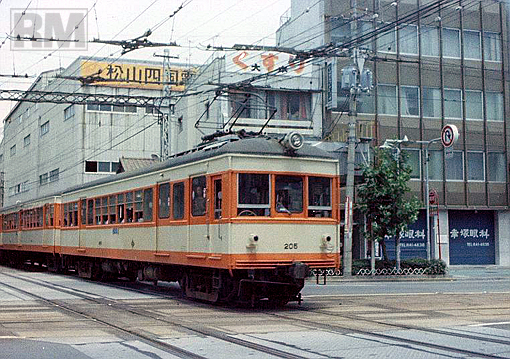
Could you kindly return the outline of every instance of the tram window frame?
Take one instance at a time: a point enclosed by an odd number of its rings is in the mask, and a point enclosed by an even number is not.
[[[270,174],[266,173],[237,173],[237,216],[270,216],[272,186]]]
[[[117,208],[118,223],[121,224],[125,223],[126,219],[125,212],[125,193],[120,193],[118,194],[117,195],[117,204],[116,208]]]
[[[308,176],[308,217],[313,217],[332,218],[332,179],[328,177],[314,176]],[[314,186],[312,182],[317,181],[325,182],[324,181],[328,180],[327,190],[325,194],[322,189],[326,188],[325,183],[320,183],[320,187]],[[320,190],[320,194],[315,191],[317,188]],[[323,197],[323,194],[327,195]],[[319,198],[316,196],[319,195]]]
[[[193,217],[202,217],[206,215],[207,211],[207,181],[206,176],[200,176],[192,178],[192,186],[191,195],[192,201],[191,212]]]
[[[162,183],[164,184],[159,184],[158,189],[158,218],[162,219],[166,219],[170,217],[170,210],[171,206],[170,199],[170,183]]]
[[[97,197],[94,201],[95,214],[94,219],[94,224],[96,225],[100,225],[101,223],[102,216],[101,215],[101,197]]]
[[[298,214],[304,213],[304,177],[297,175],[275,175],[275,209],[277,213]],[[300,183],[300,188],[292,188],[292,183]],[[301,192],[300,201],[296,195],[296,191]],[[294,181],[295,178],[298,181]]]
[[[93,225],[94,223],[94,199],[88,199],[87,202],[87,225]]]
[[[46,227],[53,227],[54,225],[54,205],[52,204],[47,204],[46,206],[45,219],[45,223]]]
[[[108,214],[109,208],[108,201],[108,197],[102,197],[101,200],[101,224],[108,224],[109,222],[109,218]]]
[[[153,207],[154,209],[153,200],[153,189],[151,188],[147,188],[143,190],[143,203],[142,207],[143,211],[142,218],[144,222],[151,222],[153,218]]]
[[[134,218],[134,194],[132,191],[128,191],[130,192],[125,193],[125,223],[132,223]]]
[[[185,191],[185,182],[177,182],[172,185],[172,218],[175,220],[180,220],[184,219],[185,215],[185,200],[186,196]]]
[[[110,224],[116,224],[117,222],[116,210],[117,206],[117,196],[115,195],[110,195],[108,198],[108,219]]]
[[[82,225],[86,225],[87,221],[87,199],[85,198],[80,200],[81,214],[81,223]]]
[[[133,221],[136,222],[143,222],[144,220],[144,199],[143,190],[137,190],[135,191],[134,192],[134,217]]]

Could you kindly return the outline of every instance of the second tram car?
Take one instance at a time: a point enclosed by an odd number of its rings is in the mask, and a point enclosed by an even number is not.
[[[340,223],[338,161],[328,153],[303,144],[300,135],[295,134],[282,139],[264,137],[217,139],[194,150],[146,168],[116,175],[73,188],[59,194],[2,209],[2,226],[0,238],[0,254],[4,261],[21,262],[28,260],[46,264],[49,269],[57,271],[73,269],[83,278],[123,277],[152,281],[179,281],[185,296],[208,301],[251,302],[266,299],[282,304],[298,299],[309,268],[330,268],[339,266],[339,229]]]

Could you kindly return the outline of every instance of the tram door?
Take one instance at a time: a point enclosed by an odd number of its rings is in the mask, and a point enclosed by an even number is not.
[[[216,176],[212,178],[212,211],[210,220],[211,222],[210,227],[210,239],[211,253],[220,253],[224,252],[225,248],[223,248],[224,243],[226,243],[226,235],[225,231],[227,226],[223,225],[224,221],[223,219],[224,213],[223,202],[223,194],[224,194],[222,176]]]
[[[191,199],[189,229],[189,239],[188,243],[189,251],[198,255],[204,255],[210,252],[210,236],[209,203],[208,199],[209,197],[208,178],[204,175],[191,178]]]

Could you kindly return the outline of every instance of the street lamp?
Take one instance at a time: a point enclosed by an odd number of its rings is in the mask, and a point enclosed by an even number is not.
[[[431,249],[430,226],[430,220],[429,183],[429,149],[431,144],[442,140],[442,137],[429,140],[417,140],[419,141],[409,140],[406,135],[402,140],[397,140],[387,139],[384,143],[380,148],[392,149],[396,149],[398,151],[398,155],[400,155],[400,145],[405,145],[413,143],[415,144],[426,145],[425,150],[425,162],[426,166],[425,181],[425,187],[424,200],[426,203],[426,221],[427,235],[426,248],[427,260],[431,260]]]

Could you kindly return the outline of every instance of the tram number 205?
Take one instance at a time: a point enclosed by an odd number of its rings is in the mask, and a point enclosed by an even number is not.
[[[298,248],[298,243],[285,243],[284,245],[284,249],[287,250],[299,249]]]

